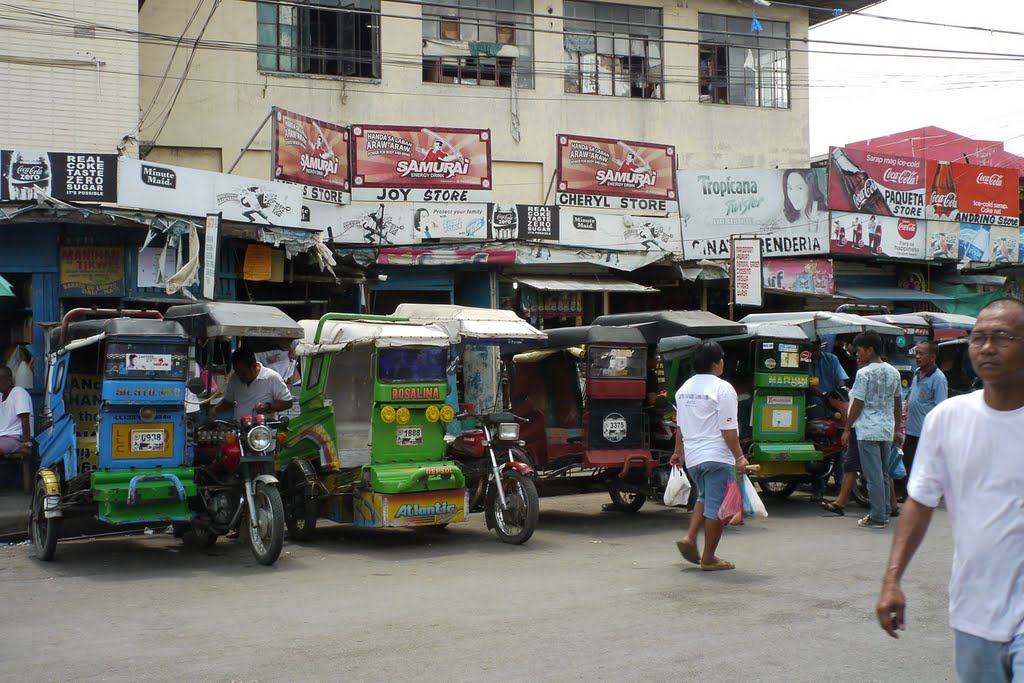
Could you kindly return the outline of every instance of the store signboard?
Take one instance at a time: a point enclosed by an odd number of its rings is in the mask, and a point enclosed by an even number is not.
[[[856,149],[832,147],[830,151],[828,173],[829,177],[828,196],[829,207],[835,211],[839,211],[921,219],[925,217],[925,160]]]
[[[669,145],[612,139],[559,134],[557,138],[558,150],[556,203],[560,205],[619,210],[634,213],[674,213],[678,211],[675,148]]]
[[[930,258],[938,260],[958,261],[959,257],[960,223],[934,220],[926,221],[928,244],[928,254]]]
[[[927,161],[927,192],[926,217],[932,220],[941,220],[969,224],[992,225],[1006,227],[1019,227],[1020,212],[1019,179],[1015,171],[1006,168],[981,166],[973,164]]]
[[[490,209],[490,240],[503,241],[519,239],[528,241],[539,240],[559,241],[559,212],[558,207],[546,205],[491,204]]]
[[[763,303],[762,278],[762,242],[756,238],[733,238],[731,246],[731,276],[733,291],[733,300],[736,305],[760,307]]]
[[[341,204],[350,202],[349,155],[349,132],[348,128],[297,114],[275,107],[272,116],[273,126],[272,171],[274,179],[303,185],[303,199]]]
[[[834,273],[832,260],[823,258],[812,259],[768,259],[763,262],[763,285],[765,289],[819,296],[835,295]]]
[[[829,247],[828,214],[822,171],[809,169],[755,169],[679,171],[679,190],[683,251],[686,260],[729,258],[731,237],[735,235],[755,235],[763,242],[763,254],[765,258],[827,254]]]
[[[424,248],[408,249],[392,248],[379,250],[377,261],[378,265],[480,265],[484,264],[511,265],[516,263],[516,252],[512,250],[496,250],[446,249],[440,248],[430,249]]]
[[[644,252],[661,256],[682,252],[679,230],[679,223],[676,217],[656,217],[601,213],[563,208],[559,216],[559,241],[562,246],[591,247],[619,251]],[[609,264],[619,258],[611,250],[608,254]]]
[[[60,246],[60,293],[62,297],[112,297],[117,298],[124,295],[124,259],[123,248],[119,246]]]
[[[413,221],[414,241],[447,240],[471,240],[482,241],[487,239],[488,204],[437,204],[435,205],[420,205],[413,208]]]
[[[831,215],[832,221],[832,233],[830,237],[831,253],[857,255],[871,258],[884,257],[923,260],[929,257],[929,248],[926,227],[926,220],[834,211]]]
[[[351,130],[352,160],[352,198],[357,201],[390,202],[438,202],[451,203],[488,202],[492,200],[491,139],[490,130],[455,128],[426,128],[411,126],[384,126],[352,125]]]
[[[122,206],[152,211],[199,217],[204,217],[210,213],[223,213],[223,220],[282,227],[302,227],[302,188],[295,184],[257,179],[122,158],[118,165],[118,180],[117,203]]]
[[[958,259],[962,261],[983,262],[1002,264],[1013,264],[1021,262],[1020,245],[1021,232],[1019,228],[979,224],[961,223],[959,227],[959,240]]]
[[[114,203],[117,198],[117,168],[118,158],[116,154],[45,152],[25,150],[1,150],[0,155],[0,201],[35,201],[37,191],[58,200],[68,202],[91,202]]]

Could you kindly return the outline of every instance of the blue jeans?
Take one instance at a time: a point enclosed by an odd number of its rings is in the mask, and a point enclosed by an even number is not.
[[[955,659],[956,667],[961,683],[1011,683],[1011,681],[1024,681],[1024,635],[1019,635],[1007,643],[989,641],[954,629],[955,643]]]
[[[889,518],[890,494],[889,454],[891,449],[891,442],[863,440],[858,439],[858,447],[861,467],[861,471],[866,481],[870,503],[870,516],[873,521],[881,523],[887,523]]]

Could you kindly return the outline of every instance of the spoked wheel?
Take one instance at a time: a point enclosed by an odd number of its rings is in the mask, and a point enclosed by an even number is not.
[[[205,526],[193,525],[192,529],[184,535],[185,541],[195,544],[199,549],[206,549],[212,547],[216,543],[218,536],[213,530]]]
[[[277,560],[282,550],[285,526],[284,521],[284,506],[278,489],[263,482],[256,482],[254,494],[254,503],[256,515],[255,526],[248,519],[244,520],[248,540],[253,555],[260,564],[271,565]]]
[[[501,541],[510,544],[523,544],[534,534],[539,518],[539,499],[534,482],[528,477],[517,471],[511,470],[503,473],[497,485],[502,485],[508,508],[502,508],[501,499],[493,488],[488,493],[486,512],[488,526],[494,529]]]
[[[799,484],[792,482],[784,482],[771,480],[767,481],[761,480],[760,486],[763,493],[774,498],[781,499],[789,498],[796,490]]]
[[[867,482],[861,473],[858,473],[856,479],[855,484],[851,492],[852,498],[862,507],[870,507],[870,499],[867,488]]]
[[[55,554],[57,542],[59,537],[61,522],[61,518],[45,518],[46,485],[41,479],[36,486],[33,498],[29,529],[36,557],[43,561],[51,561]]]
[[[610,497],[614,505],[620,509],[632,512],[637,512],[643,507],[647,500],[647,495],[642,493],[628,492],[624,492],[613,486],[609,491]]]
[[[297,541],[311,541],[314,537],[318,514],[316,499],[308,494],[306,484],[305,468],[294,460],[288,467],[286,497],[284,501],[284,508],[285,522],[291,539]]]

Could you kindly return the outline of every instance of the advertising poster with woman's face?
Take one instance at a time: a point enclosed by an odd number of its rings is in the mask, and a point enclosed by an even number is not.
[[[732,236],[755,235],[762,240],[764,257],[816,255],[828,253],[828,212],[823,169],[743,169],[735,170],[679,171],[680,211],[683,223],[684,252],[687,259],[712,258],[725,258],[729,256],[729,241]]]

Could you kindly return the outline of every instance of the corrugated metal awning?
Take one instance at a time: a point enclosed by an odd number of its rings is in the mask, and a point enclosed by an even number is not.
[[[836,290],[839,295],[862,301],[890,301],[919,302],[952,301],[953,297],[934,293],[895,287],[869,286],[837,285]]]
[[[558,276],[537,276],[515,275],[513,279],[520,284],[536,289],[546,291],[614,292],[649,293],[656,293],[657,289],[627,281],[606,277],[577,278]]]

